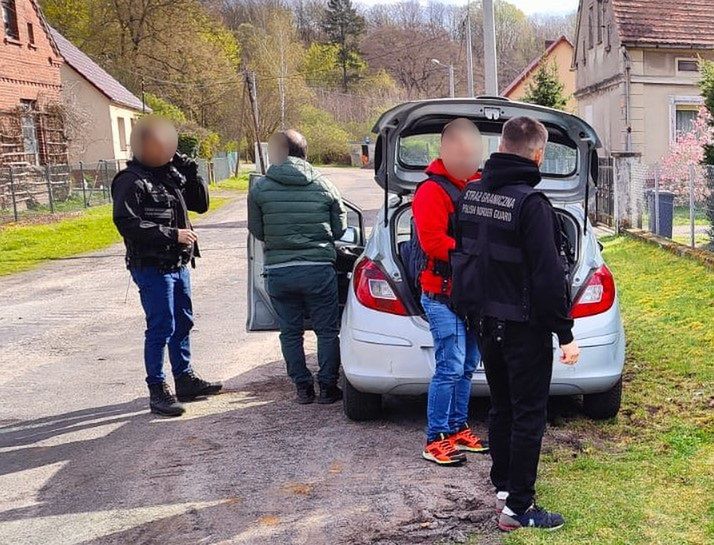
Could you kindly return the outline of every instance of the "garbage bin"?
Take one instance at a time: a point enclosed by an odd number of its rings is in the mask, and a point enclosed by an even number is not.
[[[660,236],[668,238],[672,238],[673,229],[674,195],[671,191],[659,190],[659,230],[657,230],[656,225],[655,207],[656,205],[655,190],[648,190],[647,195],[649,218],[648,226],[650,231]]]

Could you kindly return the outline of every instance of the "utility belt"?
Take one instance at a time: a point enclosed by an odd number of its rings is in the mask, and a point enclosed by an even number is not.
[[[133,269],[156,268],[160,273],[165,274],[177,272],[182,268],[188,265],[180,256],[177,261],[171,261],[148,257],[143,258],[139,257],[127,257],[126,260],[127,268]],[[192,268],[195,268],[195,261],[192,257],[190,261]]]

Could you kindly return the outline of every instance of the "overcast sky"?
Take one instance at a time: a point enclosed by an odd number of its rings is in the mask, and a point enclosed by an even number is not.
[[[527,14],[538,13],[553,13],[560,14],[576,10],[578,5],[578,0],[507,0],[511,3],[516,5]],[[356,2],[361,4],[370,5],[385,3],[392,3],[399,0],[356,0]],[[442,0],[453,4],[466,4],[466,0]]]

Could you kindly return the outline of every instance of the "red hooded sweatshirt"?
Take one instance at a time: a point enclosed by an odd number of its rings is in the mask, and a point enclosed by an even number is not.
[[[449,280],[445,291],[442,290],[443,284],[443,278],[432,272],[433,260],[448,261],[450,252],[455,248],[455,239],[448,235],[449,221],[449,215],[454,212],[454,206],[449,196],[436,182],[428,180],[420,186],[413,199],[412,207],[414,220],[420,243],[429,260],[427,267],[420,275],[420,282],[423,292],[448,295],[451,290],[451,281]],[[438,175],[447,177],[459,190],[463,190],[467,183],[479,180],[481,175],[477,172],[467,180],[459,180],[450,175],[446,169],[441,159],[436,159],[426,169],[427,175]]]

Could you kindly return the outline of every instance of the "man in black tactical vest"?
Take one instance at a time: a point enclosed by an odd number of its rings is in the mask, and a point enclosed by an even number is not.
[[[134,157],[112,182],[113,220],[126,245],[126,264],[139,290],[141,302],[146,315],[147,328],[145,334],[144,359],[150,396],[150,412],[167,416],[180,416],[186,410],[178,401],[190,401],[198,397],[217,394],[222,389],[222,384],[206,382],[192,370],[189,336],[193,323],[190,278],[187,265],[199,256],[197,237],[188,218],[188,209],[203,214],[209,207],[208,187],[198,174],[196,162],[176,153],[178,137],[174,127],[166,120],[151,116],[139,120],[132,132],[131,144]],[[166,382],[163,370],[164,351],[167,346],[178,398],[174,396]]]
[[[555,529],[565,524],[562,516],[537,507],[534,502],[536,477],[542,439],[546,423],[546,410],[553,364],[552,333],[557,335],[562,351],[561,362],[570,365],[577,363],[580,352],[571,332],[569,271],[567,261],[561,251],[562,243],[558,220],[549,199],[533,188],[541,181],[540,170],[548,137],[547,129],[535,119],[522,117],[509,120],[504,126],[499,150],[485,164],[480,184],[465,191],[459,206],[459,230],[456,249],[452,255],[453,280],[452,297],[453,306],[473,326],[478,327],[480,348],[491,395],[489,438],[492,460],[491,478],[496,490],[500,530],[509,531],[524,527]]]

